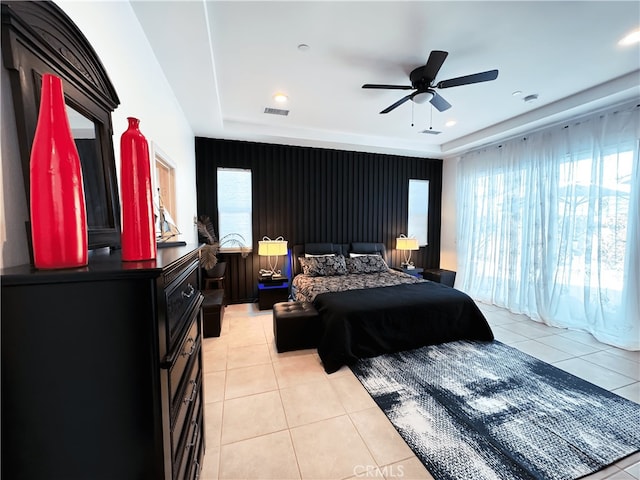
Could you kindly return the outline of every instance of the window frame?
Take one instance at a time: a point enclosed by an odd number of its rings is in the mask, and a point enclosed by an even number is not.
[[[245,254],[253,250],[253,203],[252,199],[253,185],[253,171],[249,168],[221,167],[217,167],[216,173],[217,191],[217,196],[216,200],[218,225],[217,226],[218,240],[220,243],[219,249],[220,253],[240,253]],[[222,230],[224,214],[221,210],[221,192],[224,192],[224,188],[220,188],[221,184],[221,177],[220,173],[225,171],[230,172],[243,172],[249,175],[248,181],[245,179],[249,186],[247,190],[249,194],[247,198],[248,202],[248,209],[239,212],[248,216],[245,220],[249,227],[248,232],[232,230],[228,232]],[[237,244],[239,235],[242,239],[244,244],[241,246]],[[225,246],[226,242],[231,242],[229,246]]]
[[[426,179],[414,179],[410,178],[408,182],[408,192],[407,197],[408,201],[407,212],[407,236],[416,238],[420,247],[428,246],[429,222],[429,202],[430,180]],[[416,223],[416,217],[421,219],[424,218],[424,229]],[[416,206],[424,204],[424,210],[415,210]],[[418,195],[421,196],[418,198],[412,198]]]

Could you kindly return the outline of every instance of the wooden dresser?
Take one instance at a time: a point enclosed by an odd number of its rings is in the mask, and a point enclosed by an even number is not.
[[[54,271],[35,271],[30,265],[1,270],[2,426],[2,479],[144,479],[161,480],[198,478],[204,452],[204,430],[202,382],[200,269],[198,246],[158,249],[158,258],[153,261],[121,263],[119,252],[93,251],[87,268]]]

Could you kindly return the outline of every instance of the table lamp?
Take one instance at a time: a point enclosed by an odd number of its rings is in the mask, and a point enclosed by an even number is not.
[[[278,276],[282,273],[280,270],[276,270],[277,266],[277,256],[287,255],[288,252],[287,247],[287,241],[280,236],[273,240],[266,236],[264,236],[262,240],[257,243],[259,243],[258,254],[260,256],[267,256],[268,258],[269,270],[261,270],[260,272],[262,276]]]
[[[411,250],[419,250],[418,240],[416,238],[408,237],[402,234],[396,238],[396,249],[404,252],[404,256],[405,260],[401,264],[403,268],[411,269],[415,268],[413,262],[410,261],[411,255]]]

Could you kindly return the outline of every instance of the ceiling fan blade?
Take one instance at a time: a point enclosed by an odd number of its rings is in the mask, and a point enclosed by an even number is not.
[[[465,76],[458,77],[446,80],[440,82],[435,86],[438,88],[447,88],[464,85],[483,82],[494,80],[498,77],[498,70],[491,70],[489,71],[483,72]]]
[[[436,92],[432,91],[433,95],[432,100],[431,98],[430,102],[437,110],[441,112],[451,108],[451,104],[450,104],[441,96]]]
[[[412,96],[412,94],[409,94],[399,100],[393,104],[381,111],[380,114],[384,114],[388,113],[402,104],[409,100]]]
[[[437,50],[433,50],[430,54],[423,71],[423,77],[427,79],[431,82],[435,79],[437,74],[448,55],[448,52],[444,51]]]
[[[365,84],[361,87],[363,88],[370,89],[394,89],[405,90],[409,90],[413,88],[412,86],[387,85],[381,84]]]

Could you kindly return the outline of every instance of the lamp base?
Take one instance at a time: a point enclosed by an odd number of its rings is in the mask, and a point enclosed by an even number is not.
[[[267,277],[260,276],[258,279],[259,283],[265,285],[273,286],[274,285],[281,285],[285,283],[288,279],[287,278],[283,276],[279,276]]]
[[[402,268],[405,269],[412,270],[410,269],[415,269],[415,265],[411,262],[402,262],[401,265]]]

